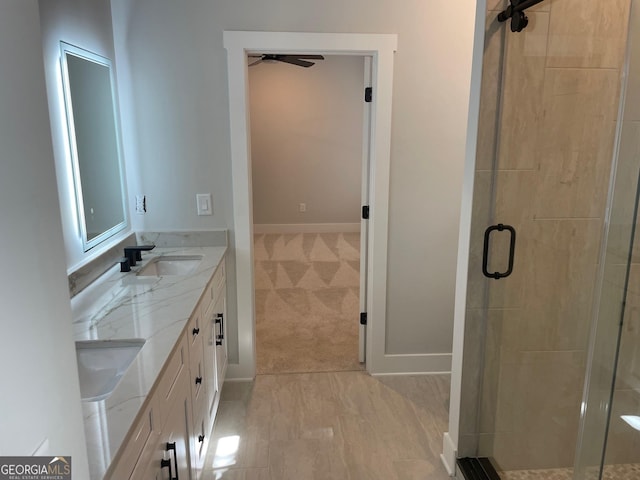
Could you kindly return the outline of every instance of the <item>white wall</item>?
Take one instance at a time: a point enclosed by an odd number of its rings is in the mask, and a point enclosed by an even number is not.
[[[254,224],[360,223],[362,144],[364,90],[364,57],[325,56],[325,60],[316,61],[314,66],[306,68],[276,62],[258,64],[249,68]],[[306,212],[299,212],[298,203],[306,203]]]
[[[2,324],[0,339],[0,381],[3,393],[0,397],[0,455],[31,455],[46,437],[50,443],[44,454],[72,456],[74,478],[88,478],[88,473],[74,344],[72,340],[70,307],[65,268],[65,253],[61,225],[49,123],[37,2],[33,0],[3,0],[0,4],[0,98],[0,213],[3,233],[0,237],[0,262],[2,269],[0,284],[0,300]]]
[[[60,200],[60,207],[66,251],[66,264],[69,272],[90,260],[129,234],[132,229],[127,229],[116,237],[85,253],[77,221],[73,181],[71,170],[64,102],[61,83],[60,50],[60,40],[70,43],[112,60],[115,68],[111,12],[109,0],[40,0],[39,4],[48,99],[53,143]]]
[[[387,353],[442,353],[451,351],[456,255],[471,70],[471,56],[476,2],[472,0],[463,3],[443,0],[370,1],[254,0],[179,2],[167,0],[112,0],[112,8],[125,26],[116,39],[118,61],[125,57],[130,68],[137,116],[137,151],[141,168],[141,184],[149,199],[150,212],[143,218],[146,230],[169,228],[203,228],[233,225],[230,167],[226,57],[222,42],[224,30],[387,33],[399,34],[399,46],[395,61],[394,102],[390,196],[389,268]],[[195,193],[214,193],[214,215],[210,217],[195,216]]]

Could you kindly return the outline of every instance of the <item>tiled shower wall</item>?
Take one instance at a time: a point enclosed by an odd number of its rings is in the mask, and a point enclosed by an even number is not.
[[[502,470],[568,467],[573,465],[578,426],[593,294],[615,133],[630,0],[547,0],[528,11],[529,25],[522,33],[512,33],[495,19],[505,2],[489,0],[474,201],[463,380],[463,411],[460,453],[492,457]],[[497,222],[515,226],[517,234],[514,274],[499,281],[485,279],[480,272],[484,228]],[[508,246],[497,234],[492,243],[490,271],[504,269]],[[474,396],[480,384],[482,394]]]

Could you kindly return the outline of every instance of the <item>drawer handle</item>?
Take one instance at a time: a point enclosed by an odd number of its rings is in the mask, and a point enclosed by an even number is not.
[[[197,336],[199,334],[200,330],[199,328],[193,328],[192,332],[193,336]]]
[[[224,314],[222,313],[217,313],[215,319],[215,323],[221,326],[220,327],[219,333],[220,332],[217,336],[216,345],[221,346],[222,344],[222,340],[224,340]]]
[[[161,469],[167,468],[168,466],[169,470],[169,478],[173,479],[172,461],[167,459],[162,459],[161,462]]]
[[[178,480],[178,466],[176,446],[176,442],[167,442],[164,450],[168,452],[172,450],[173,452],[175,471],[175,475],[174,477],[171,464],[171,460],[161,460],[161,468],[169,467],[170,480]]]
[[[205,440],[205,436],[203,435],[199,435],[198,438],[199,443],[201,443]]]
[[[197,385],[202,383],[202,378],[203,377],[199,376],[195,378],[195,384]]]

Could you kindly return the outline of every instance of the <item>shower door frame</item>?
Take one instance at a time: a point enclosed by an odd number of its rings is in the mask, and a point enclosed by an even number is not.
[[[477,0],[474,35],[470,89],[470,96],[465,153],[465,159],[460,217],[456,277],[453,336],[452,350],[451,386],[449,409],[449,430],[443,434],[443,450],[441,459],[449,475],[455,475],[459,439],[462,383],[462,365],[466,316],[468,261],[471,248],[471,232],[476,160],[480,107],[483,63],[484,59],[486,13],[487,5],[486,0]]]

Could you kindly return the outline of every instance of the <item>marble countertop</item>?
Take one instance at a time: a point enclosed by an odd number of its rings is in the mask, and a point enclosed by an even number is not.
[[[93,402],[82,402],[87,448],[92,479],[102,479],[135,419],[170,353],[188,321],[216,267],[221,263],[227,247],[192,247],[188,248],[157,248],[149,252],[143,252],[143,260],[133,267],[131,272],[120,273],[119,263],[71,300],[74,323],[73,328],[75,340],[96,340],[145,339],[145,344],[110,396],[104,400]],[[139,276],[135,275],[153,258],[164,255],[202,255],[202,260],[193,273],[183,276]]]

